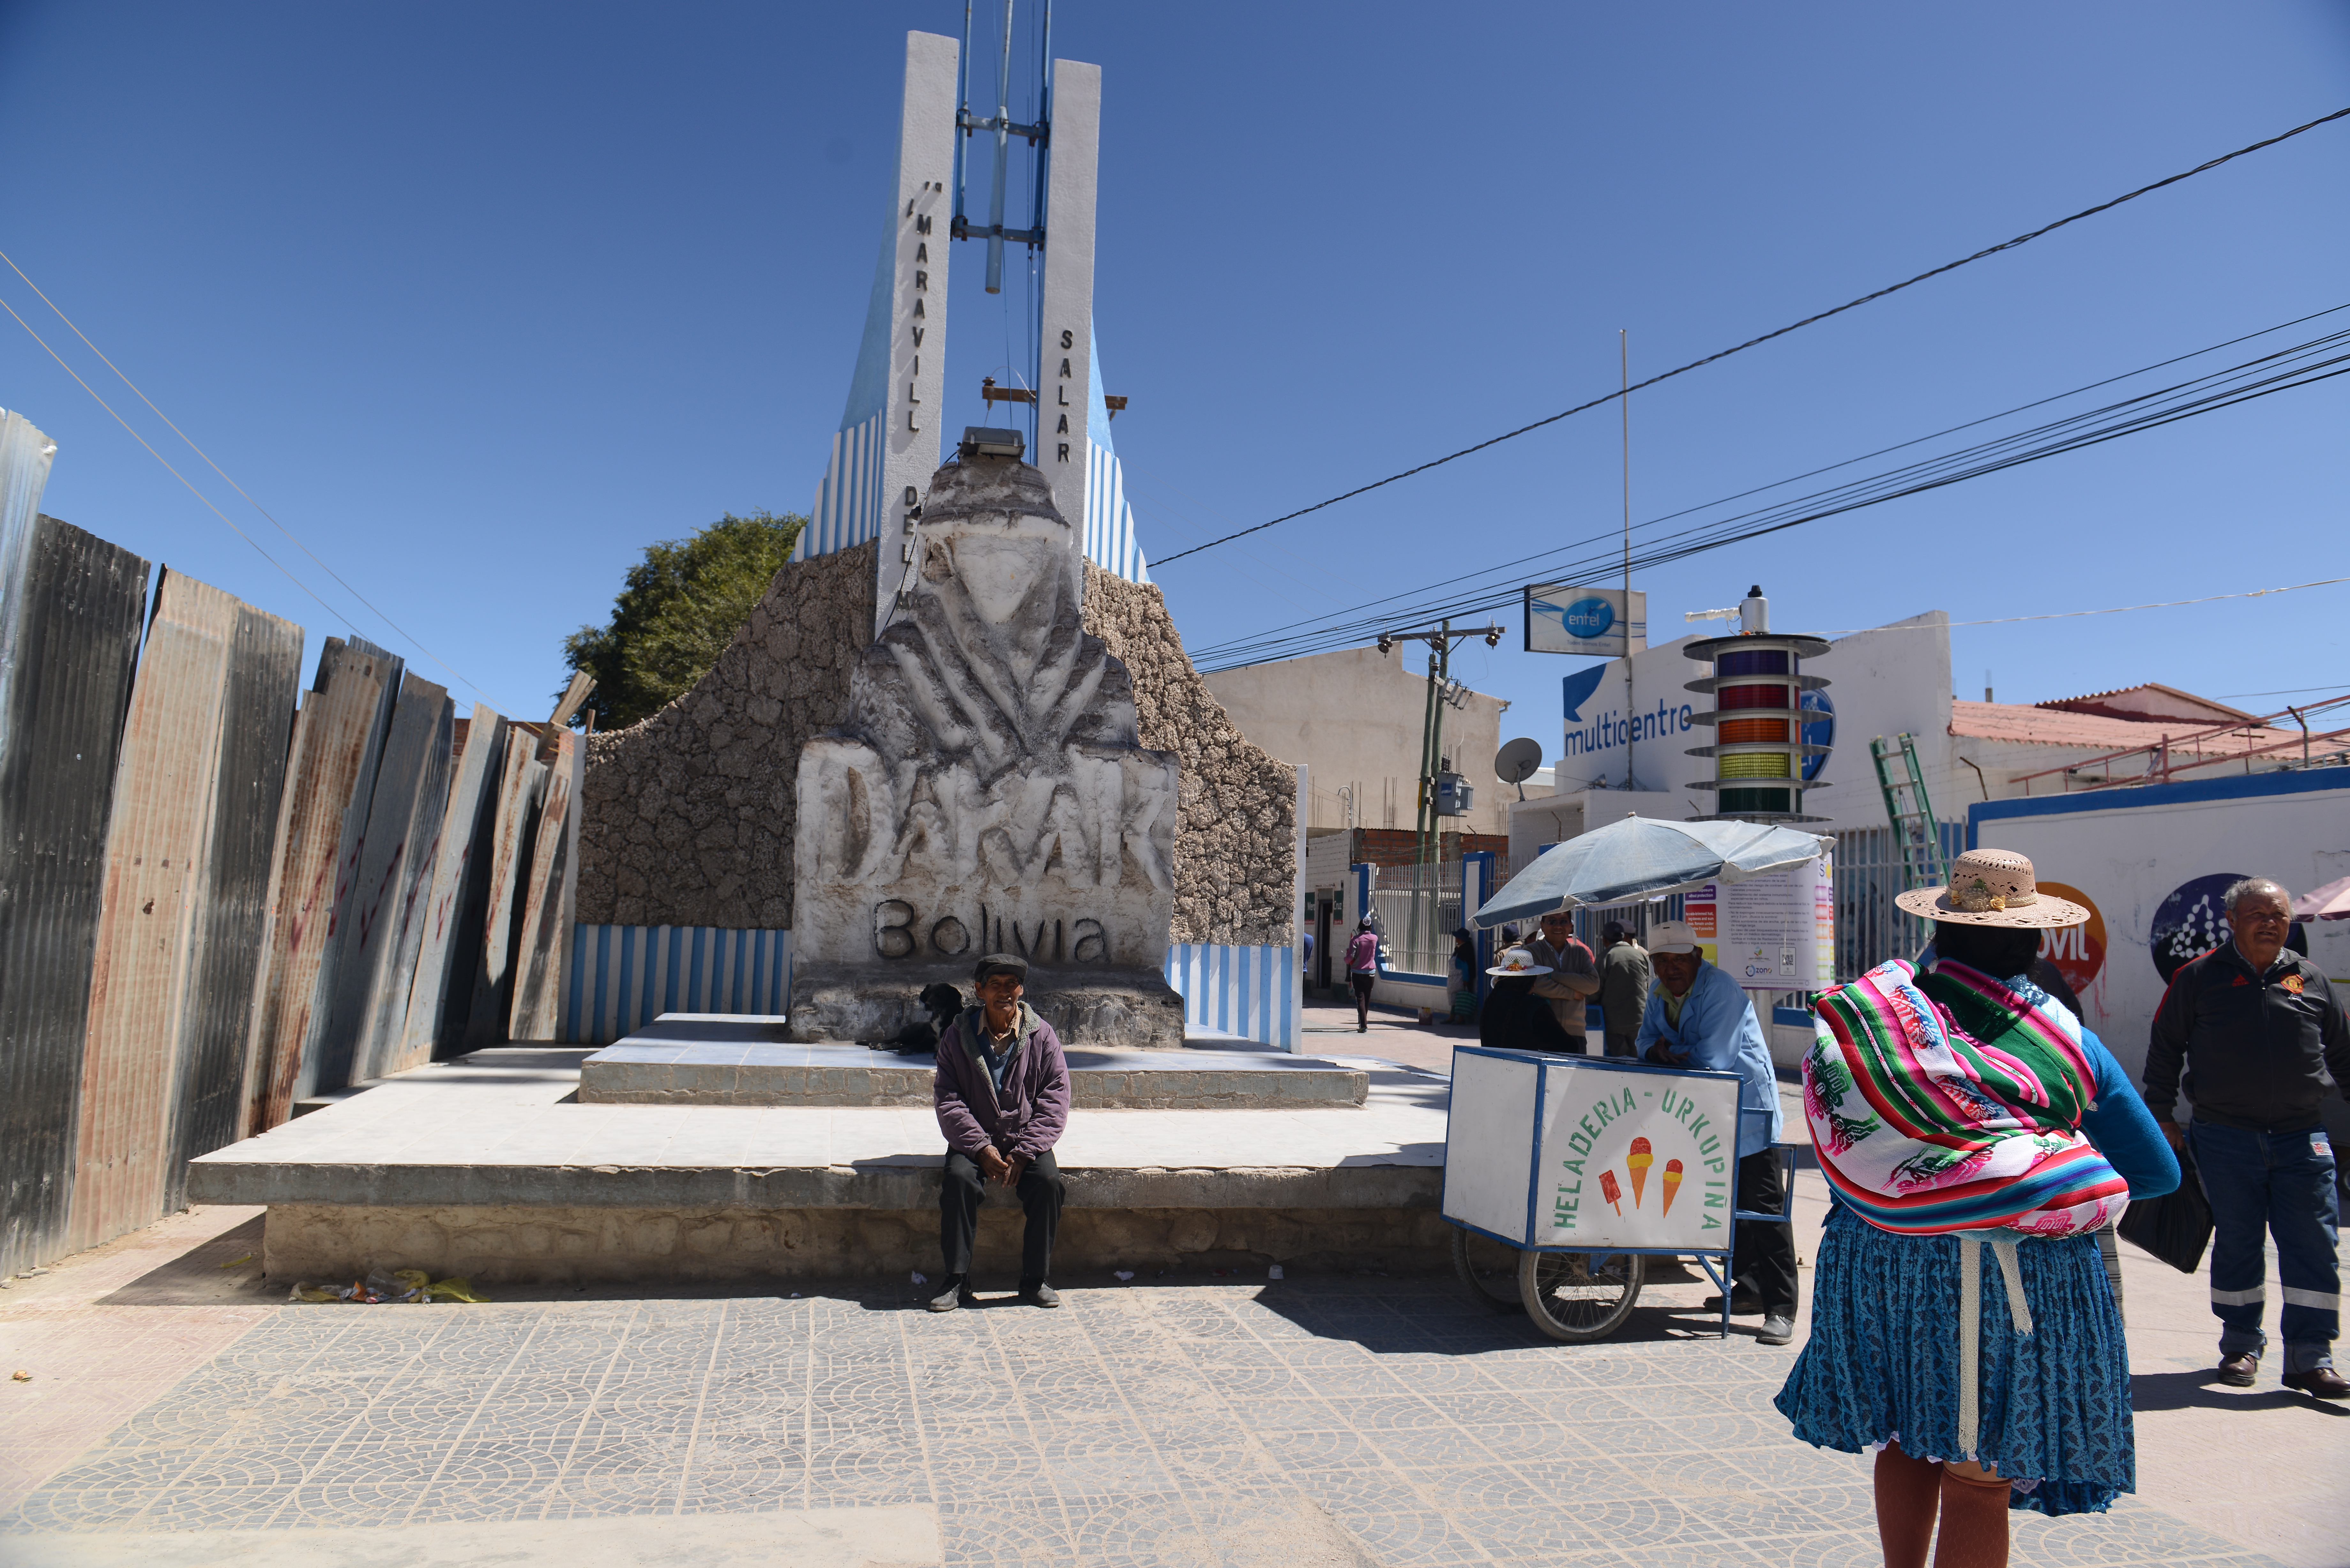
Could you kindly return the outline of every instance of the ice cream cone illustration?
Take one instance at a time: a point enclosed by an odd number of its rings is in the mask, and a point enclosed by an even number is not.
[[[1662,1212],[1667,1217],[1684,1178],[1682,1162],[1676,1158],[1668,1161],[1662,1178],[1663,1206]]]
[[[1647,1174],[1653,1159],[1650,1141],[1644,1137],[1636,1137],[1631,1140],[1627,1160],[1628,1171],[1636,1209],[1639,1208],[1642,1202]]]
[[[1603,1196],[1620,1217],[1620,1189],[1615,1173],[1610,1169],[1600,1173],[1599,1180]]]

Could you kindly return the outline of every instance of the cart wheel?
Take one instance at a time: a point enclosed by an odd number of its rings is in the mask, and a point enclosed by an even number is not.
[[[1453,1263],[1457,1276],[1482,1303],[1497,1313],[1513,1313],[1523,1309],[1519,1291],[1520,1252],[1506,1244],[1455,1225],[1451,1245]]]
[[[1646,1256],[1635,1253],[1575,1253],[1529,1251],[1522,1254],[1519,1279],[1520,1295],[1538,1327],[1555,1339],[1571,1342],[1596,1341],[1615,1332],[1628,1316],[1638,1297],[1645,1278]]]

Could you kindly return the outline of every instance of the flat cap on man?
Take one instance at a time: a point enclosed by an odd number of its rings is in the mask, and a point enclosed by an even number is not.
[[[1014,954],[999,952],[982,957],[976,963],[973,973],[974,985],[984,984],[991,976],[998,972],[1009,972],[1024,983],[1029,967],[1026,959]]]

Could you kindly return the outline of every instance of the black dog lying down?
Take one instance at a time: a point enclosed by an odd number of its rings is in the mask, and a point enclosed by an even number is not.
[[[890,1044],[890,1049],[901,1054],[934,1054],[941,1038],[964,1005],[961,992],[951,984],[941,982],[928,986],[919,994],[918,1002],[929,1018],[909,1023]]]

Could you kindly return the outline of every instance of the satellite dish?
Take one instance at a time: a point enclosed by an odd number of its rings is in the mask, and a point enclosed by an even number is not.
[[[1506,742],[1496,754],[1493,770],[1499,781],[1510,784],[1519,784],[1533,776],[1543,765],[1543,752],[1540,743],[1533,738],[1521,738]]]

